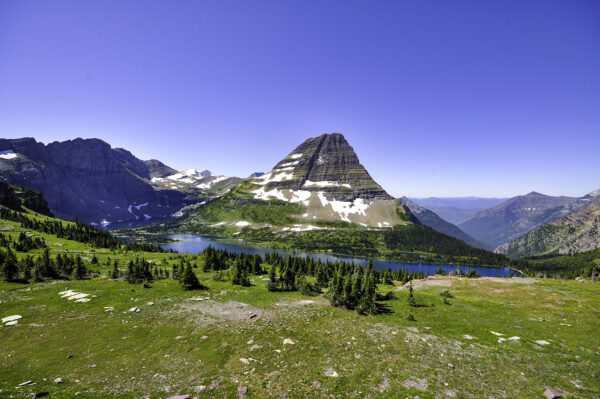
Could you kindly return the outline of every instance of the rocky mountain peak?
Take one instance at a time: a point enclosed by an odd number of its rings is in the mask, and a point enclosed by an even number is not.
[[[358,198],[371,200],[376,199],[389,200],[394,199],[381,186],[374,181],[360,162],[354,150],[342,134],[338,133],[330,133],[308,139],[297,147],[274,167],[266,176],[270,186],[285,189],[315,191],[321,192],[329,199],[352,201]]]

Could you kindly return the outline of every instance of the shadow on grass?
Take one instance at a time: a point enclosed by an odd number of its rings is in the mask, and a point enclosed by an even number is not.
[[[376,304],[377,308],[376,314],[392,314],[394,313],[390,306],[387,304],[378,303]]]

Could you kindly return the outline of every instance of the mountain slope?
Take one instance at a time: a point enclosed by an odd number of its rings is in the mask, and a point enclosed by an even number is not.
[[[589,204],[594,198],[592,194],[581,198],[549,196],[534,192],[525,195],[514,197],[494,207],[481,211],[466,221],[458,225],[461,230],[481,241],[496,247],[504,243],[509,242],[538,227],[545,223],[552,221],[575,211]]]
[[[498,247],[495,252],[505,254],[511,258],[515,258],[553,254],[558,254],[562,255],[589,251],[600,247],[600,200],[596,200],[583,208],[566,216],[545,224],[517,239],[509,243],[504,244]]]
[[[430,227],[439,232],[459,239],[474,247],[480,248],[491,249],[490,246],[478,241],[461,230],[456,226],[442,219],[435,213],[418,205],[406,197],[403,197],[398,200],[408,208],[413,216],[422,224]]]
[[[301,230],[322,228],[314,223],[337,222],[367,227],[381,228],[408,223],[410,216],[404,207],[382,189],[370,176],[366,170],[360,163],[353,149],[341,134],[333,133],[308,139],[277,164],[271,171],[261,176],[248,180],[221,198],[204,206],[189,214],[182,223],[201,224],[221,228],[225,226],[242,227],[289,229]]]
[[[186,187],[177,185],[162,186],[151,181],[162,175],[167,176],[176,171],[157,160],[143,161],[135,157],[127,150],[112,147],[100,139],[78,139],[51,143],[47,145],[37,142],[32,138],[0,139],[0,176],[10,184],[31,188],[40,191],[47,200],[50,208],[57,217],[69,220],[75,217],[86,222],[105,225],[116,223],[167,217],[178,211],[184,206],[213,197],[208,190],[199,188],[191,194]]]

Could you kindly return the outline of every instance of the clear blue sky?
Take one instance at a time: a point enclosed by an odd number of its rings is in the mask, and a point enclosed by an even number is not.
[[[44,142],[81,137],[99,137],[142,158],[157,158],[178,169],[207,168],[219,174],[246,176],[255,171],[266,171],[305,139],[328,131],[344,133],[373,177],[393,195],[422,196],[512,196],[534,190],[553,195],[582,195],[600,186],[600,1],[285,1],[52,1],[0,0],[0,138],[32,136]]]

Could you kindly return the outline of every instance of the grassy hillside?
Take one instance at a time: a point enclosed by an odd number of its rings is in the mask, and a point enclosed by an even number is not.
[[[0,220],[2,235],[16,241],[22,232],[44,240],[53,255],[65,253],[81,255],[90,269],[90,277],[83,280],[45,279],[41,282],[20,283],[0,281],[0,318],[20,315],[17,325],[0,324],[0,386],[0,397],[21,396],[49,391],[51,397],[76,397],[162,398],[179,393],[203,397],[308,397],[458,397],[462,398],[499,397],[524,398],[538,397],[550,386],[572,397],[589,398],[600,396],[600,342],[596,333],[600,325],[600,287],[590,282],[486,278],[474,279],[447,277],[414,281],[416,306],[408,304],[409,291],[400,287],[401,282],[376,286],[381,296],[392,290],[395,299],[380,302],[382,313],[366,316],[330,305],[325,291],[310,297],[297,292],[269,292],[267,276],[250,274],[248,288],[231,284],[232,270],[224,270],[219,282],[212,271],[203,272],[207,259],[202,255],[134,251],[122,246],[109,249],[26,228],[14,221]],[[177,281],[167,278],[144,284],[131,284],[122,279],[109,279],[115,258],[122,265],[141,257],[166,270],[183,261],[198,266],[192,270],[206,290],[185,292]],[[88,294],[89,302],[77,302],[61,296],[67,290]],[[43,249],[16,252],[18,258],[43,256]],[[30,218],[41,221],[52,219],[30,214]],[[34,385],[18,385],[30,380]]]

